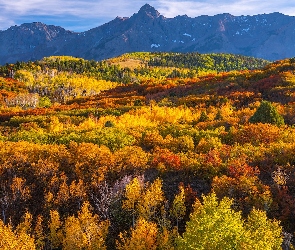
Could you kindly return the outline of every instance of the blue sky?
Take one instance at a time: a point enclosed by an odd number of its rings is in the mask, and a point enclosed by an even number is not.
[[[46,24],[58,25],[73,31],[85,31],[103,24],[112,20],[116,17],[129,17],[140,9],[140,7],[147,3],[156,8],[160,13],[166,17],[173,17],[186,14],[191,17],[195,17],[201,15],[213,15],[223,13],[229,13],[235,15],[251,15],[276,12],[280,12],[287,15],[295,16],[295,1],[289,0],[195,0],[127,0],[56,0],[0,0],[0,30],[4,30],[14,25],[19,25],[23,23],[38,22],[42,22]]]

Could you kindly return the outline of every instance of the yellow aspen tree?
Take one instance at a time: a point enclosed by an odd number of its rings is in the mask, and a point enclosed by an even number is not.
[[[222,250],[227,249],[236,249],[237,242],[242,238],[243,232],[243,221],[240,212],[236,212],[231,209],[232,202],[233,201],[226,197],[219,202],[218,201],[215,192],[207,196],[203,196],[203,206],[197,199],[194,207],[194,211],[191,215],[190,220],[186,226],[186,232],[178,240],[178,249],[190,250],[201,249],[205,250],[218,249]]]
[[[29,235],[24,232],[21,232],[18,234],[14,232],[13,231],[10,225],[6,226],[3,222],[4,221],[0,220],[0,249],[3,250],[20,250],[18,249],[25,250],[35,250],[36,248],[34,243],[34,239]]]
[[[16,177],[14,177],[10,186],[12,193],[13,200],[19,200],[17,199],[25,200],[29,198],[30,198],[30,191],[28,187],[26,185],[26,180],[22,178]]]
[[[87,244],[87,240],[82,231],[81,230],[80,224],[78,219],[73,216],[71,216],[66,219],[65,224],[64,231],[65,235],[62,243],[63,247],[63,249],[65,249],[70,250],[68,249],[76,250],[81,249]]]
[[[159,231],[157,237],[157,249],[162,250],[172,250],[176,249],[176,241],[179,235],[177,230],[178,229],[174,228],[171,230],[170,230],[166,227],[165,227],[160,230]]]
[[[92,215],[90,208],[90,204],[87,202],[85,202],[82,207],[80,212],[78,213],[78,217],[71,216],[67,218],[65,222],[64,229],[65,236],[63,240],[63,250],[74,250],[78,249],[93,250],[106,250],[105,241],[108,231],[109,221],[105,221],[99,222],[98,215]]]
[[[21,82],[25,83],[27,87],[32,87],[34,83],[34,77],[32,73],[26,70],[18,70],[17,72],[16,70],[15,76],[14,74],[15,79],[19,80]]]
[[[51,120],[48,127],[48,131],[51,133],[57,133],[61,132],[64,128],[62,123],[59,121],[58,117],[54,116],[53,116],[50,118]]]
[[[185,199],[185,191],[183,186],[181,185],[179,185],[179,192],[175,197],[172,204],[171,213],[176,219],[177,223],[177,227],[178,229],[178,224],[179,220],[183,218],[184,217],[186,212]]]
[[[82,202],[82,201],[86,199],[86,186],[82,180],[77,181],[72,181],[71,186],[70,184],[69,190],[70,196],[72,200],[76,200],[75,201],[78,205],[79,209],[81,208]]]
[[[186,231],[183,236],[178,238],[177,245],[178,249],[202,249],[206,250],[217,249],[224,250],[222,249],[253,250],[277,250],[282,249],[282,227],[280,226],[278,221],[268,219],[264,211],[253,209],[245,222],[241,216],[241,212],[236,212],[231,208],[232,204],[232,200],[226,197],[219,202],[214,192],[207,196],[203,196],[203,205],[197,200],[194,206],[194,211],[191,215],[190,220],[186,226]]]
[[[43,219],[41,215],[40,214],[37,218],[36,224],[34,230],[34,236],[36,248],[41,250],[42,249],[44,248],[45,244],[45,235],[43,230],[43,226],[42,225]]]
[[[50,210],[50,215],[49,230],[49,234],[48,239],[49,237],[50,245],[51,249],[54,249],[59,248],[62,242],[63,237],[62,230],[62,225],[58,211],[54,210],[52,210],[51,212]]]
[[[31,214],[28,212],[27,211],[23,217],[23,221],[17,226],[16,231],[19,235],[24,234],[30,234],[32,230],[32,219],[33,219]]]
[[[133,228],[135,224],[135,218],[136,208],[139,201],[142,195],[142,187],[138,178],[134,178],[127,186],[126,184],[125,193],[125,199],[122,206],[125,209],[132,210],[133,224]]]
[[[143,196],[139,201],[138,207],[139,215],[147,220],[149,220],[154,217],[157,211],[159,211],[165,199],[162,188],[162,182],[163,181],[158,178],[148,187]]]
[[[157,248],[157,237],[158,231],[157,226],[155,223],[147,221],[146,219],[140,217],[137,221],[135,227],[131,229],[130,236],[129,238],[127,234],[128,233],[120,233],[119,238],[120,236],[120,240],[117,240],[117,249],[120,250],[129,250],[133,249],[140,250],[156,250]]]
[[[283,240],[282,235],[282,228],[277,220],[271,220],[266,217],[266,212],[261,210],[253,209],[250,213],[244,226],[245,232],[243,239],[240,243],[238,249],[243,250],[241,249],[253,250],[257,249],[270,250],[277,250],[282,249],[282,244]]]
[[[62,173],[60,178],[62,182],[59,187],[59,192],[58,190],[57,196],[55,202],[57,205],[62,204],[66,204],[68,201],[70,197],[70,192],[69,187],[67,183],[68,177],[63,173]]]

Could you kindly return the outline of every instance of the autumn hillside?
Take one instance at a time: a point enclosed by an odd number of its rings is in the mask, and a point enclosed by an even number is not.
[[[139,53],[127,54],[99,62],[64,56],[43,58],[39,61],[3,65],[0,69],[0,249],[48,249],[260,249],[292,249],[295,226],[295,62],[294,58],[273,62],[247,57],[227,54],[169,53]]]

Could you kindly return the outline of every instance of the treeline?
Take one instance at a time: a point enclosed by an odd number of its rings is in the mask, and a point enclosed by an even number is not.
[[[229,54],[211,54],[189,53],[157,53],[149,60],[148,64],[151,66],[174,67],[179,68],[186,68],[195,69],[199,71],[206,70],[210,70],[220,72],[226,72],[234,70],[258,69],[264,67],[271,62],[261,59],[239,55]]]
[[[104,80],[118,82],[127,83],[131,81],[132,77],[138,77],[142,75],[149,75],[149,71],[153,72],[153,70],[145,68],[148,66],[167,67],[171,67],[184,69],[184,68],[192,70],[189,75],[184,74],[185,71],[178,71],[178,75],[172,74],[166,69],[168,73],[164,76],[173,77],[184,77],[193,76],[199,72],[207,71],[226,72],[234,70],[256,69],[265,67],[269,62],[261,59],[237,55],[227,54],[209,54],[189,53],[185,54],[177,53],[155,53],[140,52],[127,54],[120,57],[104,61],[98,62],[92,60],[88,61],[83,59],[66,56],[58,56],[45,58],[39,61],[25,63],[23,62],[18,62],[14,64],[6,65],[0,67],[0,74],[3,76],[7,76],[12,77],[17,70],[40,71],[43,73],[48,73],[48,71],[54,69],[60,72],[69,72],[78,74],[82,74]],[[138,68],[142,68],[145,71],[138,70],[134,70],[124,67],[120,67],[120,62],[132,59],[136,59],[142,62]]]

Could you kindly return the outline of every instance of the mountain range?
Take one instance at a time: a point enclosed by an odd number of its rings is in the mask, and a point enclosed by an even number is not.
[[[58,55],[68,55],[87,59],[100,60],[120,55],[124,53],[138,51],[148,51],[152,52],[161,51],[171,52],[228,53],[238,54],[272,60],[295,57],[295,17],[285,15],[280,13],[262,14],[251,16],[234,16],[227,13],[210,16],[204,15],[192,18],[185,15],[172,18],[166,18],[150,5],[146,4],[136,13],[129,17],[118,17],[108,23],[84,32],[72,32],[58,26],[48,25],[39,22],[27,23],[17,26],[13,26],[4,31],[0,31],[0,64],[11,63],[18,61],[38,60],[45,56]]]

